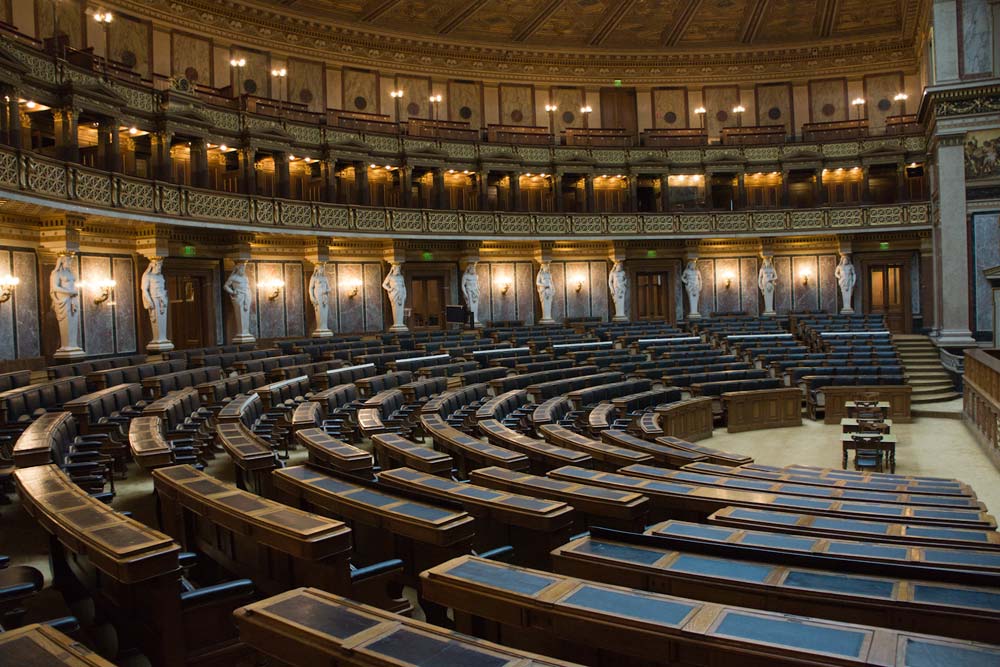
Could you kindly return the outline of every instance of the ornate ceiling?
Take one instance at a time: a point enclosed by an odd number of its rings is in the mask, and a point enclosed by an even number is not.
[[[249,0],[258,5],[363,30],[415,36],[425,39],[528,46],[549,49],[682,50],[793,44],[821,45],[829,42],[913,39],[920,1],[896,0],[544,0],[540,1],[484,0]]]
[[[514,2],[510,0],[171,0],[117,0],[113,3],[193,30],[247,40],[351,64],[466,77],[552,81],[628,79],[634,81],[732,81],[751,76],[754,80],[800,78],[828,74],[855,74],[889,66],[914,72],[926,23],[929,0],[547,0]]]

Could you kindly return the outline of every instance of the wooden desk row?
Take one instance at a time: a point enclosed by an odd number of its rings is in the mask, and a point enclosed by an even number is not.
[[[957,585],[783,565],[772,562],[733,559],[681,550],[667,549],[588,536],[571,541],[553,552],[553,568],[558,573],[590,580],[722,604],[730,604],[776,612],[795,614],[977,641],[996,641],[995,627],[1000,618],[1000,591],[994,588]]]
[[[401,564],[397,563],[384,569],[368,581],[356,581],[352,574],[351,529],[342,522],[307,513],[223,483],[189,466],[174,466],[153,471],[154,485],[160,502],[161,522],[166,532],[174,537],[188,550],[202,552],[228,571],[252,579],[258,588],[268,594],[275,594],[295,586],[314,585],[360,599],[394,611],[410,612],[411,606],[401,595]]]
[[[864,665],[925,665],[929,652],[943,664],[989,664],[1000,649],[996,646],[867,626],[757,610],[635,590],[464,556],[430,569],[421,575],[424,596],[453,610],[458,630],[476,630],[509,645],[602,667],[623,664],[660,665]]]
[[[222,662],[236,660],[242,650],[233,640],[235,632],[227,617],[233,608],[247,601],[253,588],[237,587],[187,604],[180,583],[179,555],[182,547],[168,536],[121,514],[99,500],[88,495],[53,464],[16,470],[14,476],[23,507],[51,536],[50,549],[54,587],[79,595],[82,588],[94,600],[99,614],[115,626],[120,653],[135,649],[141,651],[158,667],[198,663],[199,656],[212,653]],[[0,663],[8,655],[0,648]],[[36,663],[22,662],[18,666]]]

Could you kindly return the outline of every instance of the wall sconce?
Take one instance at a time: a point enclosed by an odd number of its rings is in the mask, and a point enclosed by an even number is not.
[[[12,298],[14,290],[19,283],[19,278],[9,275],[0,279],[0,303],[4,303],[8,301]]]
[[[579,294],[582,290],[584,285],[584,278],[581,276],[576,276],[572,281],[575,285],[575,292]]]
[[[362,281],[358,279],[352,279],[354,280],[345,281],[343,285],[349,299],[353,299],[358,296]]]
[[[501,283],[501,290],[500,290],[502,295],[507,295],[511,287],[511,283],[509,280]]]
[[[94,297],[94,305],[98,306],[110,299],[115,292],[115,280],[98,280],[94,285],[94,290],[98,293]]]
[[[264,289],[269,301],[275,301],[280,295],[281,291],[286,284],[280,280],[272,280],[261,284],[261,288]]]
[[[808,269],[803,269],[800,273],[800,277],[802,281],[803,286],[809,286],[810,273]]]
[[[733,274],[728,273],[724,275],[723,274],[724,286],[727,290],[731,288],[732,281],[734,277]]]

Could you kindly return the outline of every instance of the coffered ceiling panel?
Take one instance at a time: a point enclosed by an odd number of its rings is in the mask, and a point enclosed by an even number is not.
[[[835,22],[834,35],[841,35],[863,33],[890,33],[900,30],[902,17],[899,12],[901,3],[895,2],[881,2],[869,0],[840,0]]]

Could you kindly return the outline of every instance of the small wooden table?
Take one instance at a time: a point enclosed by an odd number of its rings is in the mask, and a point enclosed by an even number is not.
[[[863,443],[862,449],[877,449],[886,455],[890,468],[890,472],[894,474],[895,468],[895,452],[897,441],[895,435],[867,434],[845,434],[842,438],[842,447],[843,453],[842,468],[847,469],[848,454],[849,450],[858,448],[858,444],[853,437],[854,435],[881,436],[881,441],[869,443]]]
[[[858,406],[858,401],[846,401],[844,405],[847,411],[848,417],[854,418],[857,416]],[[881,412],[883,419],[887,418],[889,413],[890,405],[889,401],[878,401],[875,407],[877,409]]]
[[[860,431],[858,425],[859,421],[868,421],[866,420],[861,420],[852,417],[850,418],[842,418],[840,422],[844,434],[856,433]],[[886,419],[880,423],[884,424],[886,428],[885,433],[887,434],[891,432],[891,428],[893,423],[891,419]]]

